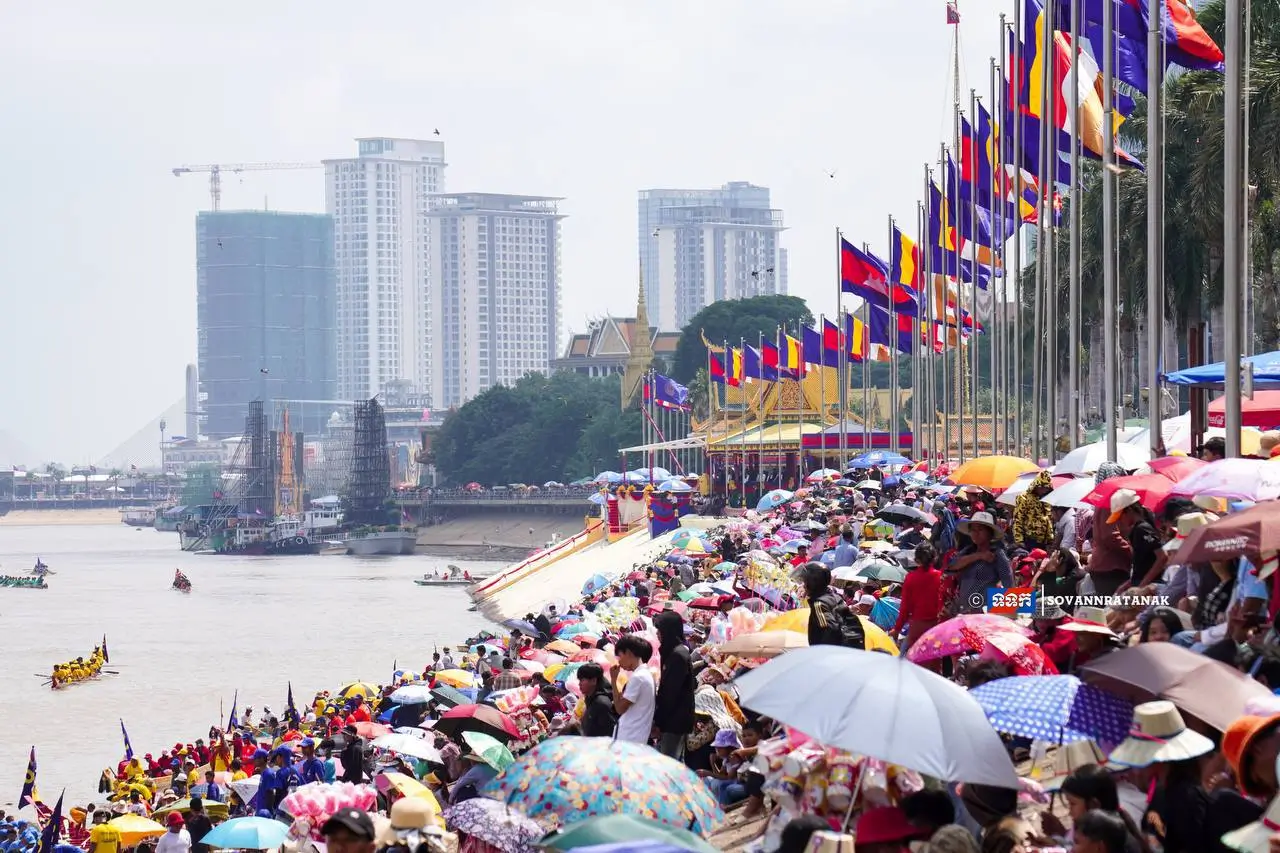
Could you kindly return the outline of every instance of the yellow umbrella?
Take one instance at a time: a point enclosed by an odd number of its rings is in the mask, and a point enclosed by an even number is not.
[[[121,847],[128,847],[135,846],[145,839],[163,835],[166,831],[165,827],[150,819],[134,814],[126,814],[107,823],[121,833]]]
[[[190,799],[182,799],[155,810],[152,814],[153,818],[163,817],[174,811],[186,813],[190,810]],[[224,819],[228,818],[229,810],[227,804],[203,799],[204,810],[209,816]]]
[[[383,791],[390,789],[395,791],[405,798],[421,799],[428,803],[434,819],[443,828],[442,810],[434,793],[421,782],[405,774],[394,772],[380,774],[376,782],[376,787]]]
[[[684,548],[684,553],[696,555],[708,553],[707,549],[702,540],[694,536]]]
[[[556,663],[544,667],[543,675],[548,681],[553,680],[555,676],[566,665],[563,663]]]
[[[366,700],[371,699],[379,694],[378,687],[369,683],[359,681],[347,684],[340,688],[337,694],[340,698],[345,699],[352,698],[358,695],[363,696]]]
[[[948,476],[949,481],[958,485],[971,485],[980,487],[989,491],[999,491],[1008,487],[1023,474],[1040,470],[1038,465],[1027,459],[1017,457],[996,455],[975,459],[961,465]]]
[[[807,630],[810,608],[801,608],[777,615],[762,626],[762,631],[791,631],[804,634],[807,639]],[[887,633],[867,617],[859,615],[865,635],[865,646],[867,651],[882,651],[896,657],[899,653],[898,647]]]
[[[455,688],[469,688],[477,686],[477,681],[475,676],[471,673],[464,670],[456,669],[448,669],[436,673],[436,679],[440,682]]]
[[[543,647],[548,651],[568,656],[572,656],[582,649],[574,643],[564,639],[558,639],[548,643]]]

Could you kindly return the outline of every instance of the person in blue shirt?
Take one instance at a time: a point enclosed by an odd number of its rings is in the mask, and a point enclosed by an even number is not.
[[[297,770],[303,784],[325,781],[325,763],[315,755],[315,742],[312,738],[308,737],[301,740],[300,744],[302,758],[297,766]]]
[[[498,770],[492,767],[480,756],[472,752],[468,752],[462,756],[462,760],[470,762],[470,767],[452,786],[449,799],[450,804],[456,804],[479,796],[479,790],[498,775]]]
[[[859,542],[857,534],[852,525],[847,523],[841,526],[840,538],[834,550],[834,559],[832,568],[842,568],[852,566],[859,556]]]
[[[274,812],[275,796],[275,790],[278,784],[276,769],[268,765],[268,759],[270,755],[267,750],[260,748],[253,753],[255,772],[259,777],[259,786],[250,804],[255,813],[259,810],[266,809]]]
[[[203,798],[208,801],[219,802],[224,802],[225,798],[222,789],[216,784],[215,779],[214,771],[209,770],[205,772],[205,779],[204,790],[202,794]]]

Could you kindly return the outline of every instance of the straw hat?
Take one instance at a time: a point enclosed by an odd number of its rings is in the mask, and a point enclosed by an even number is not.
[[[1078,740],[1059,746],[1056,750],[1051,768],[1052,774],[1043,779],[1038,780],[1043,789],[1051,792],[1059,790],[1066,779],[1076,771],[1084,767],[1095,765],[1103,767],[1108,766],[1108,758],[1093,740]]]
[[[1221,840],[1227,847],[1246,853],[1267,853],[1270,849],[1270,839],[1276,832],[1280,832],[1280,796],[1271,801],[1261,819],[1222,836]]]
[[[1106,624],[1106,612],[1104,608],[1092,606],[1081,606],[1076,609],[1073,615],[1075,619],[1090,622]]]
[[[812,833],[805,853],[854,853],[855,845],[853,836],[832,831],[819,830]]]
[[[1145,767],[1153,764],[1174,762],[1197,757],[1212,751],[1214,746],[1208,738],[1189,729],[1174,704],[1164,699],[1137,705],[1134,710],[1134,720],[1130,736],[1111,752],[1110,760],[1118,764],[1133,767]]]
[[[1176,519],[1176,536],[1163,546],[1164,550],[1171,553],[1176,552],[1188,536],[1196,529],[1207,525],[1219,519],[1216,514],[1208,512],[1195,512],[1183,514]]]
[[[1000,531],[996,524],[994,517],[990,513],[983,511],[979,511],[974,513],[970,518],[960,522],[957,526],[957,530],[964,535],[969,535],[970,529],[972,525],[982,525],[988,527],[994,535],[999,535]]]
[[[1034,611],[1032,614],[1032,620],[1052,620],[1065,618],[1068,614],[1054,601],[1050,600],[1043,595],[1036,595]]]

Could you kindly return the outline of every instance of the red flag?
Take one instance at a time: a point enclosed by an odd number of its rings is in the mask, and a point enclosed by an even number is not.
[[[960,17],[957,6],[956,0],[948,0],[947,5],[947,25],[958,25],[960,22]]]
[[[839,353],[841,348],[841,334],[837,325],[828,320],[824,319],[823,323],[822,338],[823,349],[829,352]]]

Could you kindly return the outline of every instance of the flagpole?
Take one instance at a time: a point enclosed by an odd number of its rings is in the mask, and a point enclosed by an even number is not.
[[[1010,350],[1010,368],[1014,394],[1014,432],[1013,455],[1019,456],[1023,455],[1023,399],[1024,393],[1023,372],[1026,351],[1022,328],[1022,316],[1023,312],[1021,278],[1022,262],[1022,245],[1021,230],[1014,233],[1012,275],[1015,307],[1013,336],[1014,342]],[[1012,67],[1007,78],[1013,97],[1013,103],[1010,112],[1013,117],[1013,152],[1015,171],[1015,190],[1020,200],[1022,188],[1022,154],[1021,86],[1022,42],[1021,33],[1022,4],[1014,2],[1014,7]]]
[[[764,362],[763,333],[761,330],[758,334],[758,349],[760,353],[761,367],[761,387],[759,413],[761,424],[759,438],[757,445],[757,483],[758,493],[762,497],[764,493],[764,445],[767,432],[765,416],[765,407],[767,399],[766,387],[767,379],[763,376],[766,372]]]
[[[1103,52],[1103,127],[1102,156],[1103,222],[1102,255],[1104,294],[1104,328],[1103,365],[1105,373],[1104,397],[1107,459],[1113,461],[1117,460],[1118,446],[1117,408],[1118,404],[1117,372],[1118,364],[1117,341],[1117,290],[1116,271],[1113,261],[1115,255],[1114,206],[1115,191],[1114,158],[1113,74],[1114,58],[1114,6],[1106,2],[1102,30]],[[1236,5],[1228,0],[1228,11]],[[1156,58],[1148,56],[1148,63],[1155,62]],[[1233,302],[1227,301],[1223,304],[1230,306]],[[1227,240],[1232,239],[1228,231]]]
[[[849,405],[848,395],[849,385],[848,342],[842,341],[838,358],[839,396],[839,453],[840,457],[839,468],[843,472],[848,450],[848,438],[847,421]],[[842,339],[844,335],[845,314],[843,304],[842,265],[842,235],[840,229],[836,227],[836,265],[838,337]]]
[[[1071,186],[1069,195],[1070,213],[1069,231],[1068,354],[1068,393],[1067,430],[1070,448],[1076,448],[1080,421],[1081,374],[1080,357],[1081,308],[1082,208],[1083,194],[1080,173],[1080,110],[1078,104],[1073,110],[1070,137],[1070,164]],[[1079,93],[1079,60],[1080,0],[1071,0],[1070,22],[1072,54],[1070,91]]]
[[[820,314],[818,324],[819,346],[819,355],[818,372],[820,392],[819,421],[821,440],[820,454],[821,462],[818,467],[825,467],[827,445],[826,430],[825,374],[826,367],[825,362],[825,314]],[[803,482],[805,472],[802,470],[801,482]]]
[[[1247,34],[1243,19],[1244,0],[1226,0],[1224,110],[1224,250],[1223,269],[1224,291],[1224,367],[1226,457],[1237,457],[1240,452],[1241,409],[1242,401],[1241,377],[1242,331],[1241,327],[1242,277],[1245,273],[1245,249],[1240,238],[1244,226],[1244,171],[1247,165],[1243,144],[1244,129],[1242,107],[1245,95],[1243,81]],[[1149,65],[1156,60],[1148,56]]]
[[[944,224],[950,224],[952,206],[956,211],[956,221],[954,225],[954,252],[956,268],[956,312],[957,330],[955,352],[955,384],[954,395],[958,422],[957,439],[960,464],[966,462],[965,411],[967,404],[964,383],[965,379],[961,313],[963,309],[962,303],[963,273],[959,209],[959,199],[948,200],[946,196],[948,190],[946,165],[944,162],[942,177],[944,203],[943,208]],[[959,27],[957,22],[954,27],[952,59],[953,95],[953,139],[956,158],[960,157],[961,119],[959,42]],[[957,193],[960,178],[957,176]],[[949,300],[949,292],[945,295]]]
[[[988,381],[990,392],[990,438],[992,455],[1004,453],[997,412],[1004,401],[998,394],[999,356],[1002,347],[1005,274],[1004,259],[1006,214],[1008,207],[1002,188],[1003,184],[998,182],[991,190],[993,207],[997,207],[998,213],[995,217],[993,240],[993,273],[990,316],[989,320]],[[996,60],[992,57],[989,64],[989,91],[991,123],[992,173],[993,180],[1001,175],[1001,163],[996,116],[1001,114],[1000,102],[997,98],[996,71]]]
[[[971,188],[969,210],[971,236],[975,237],[972,266],[974,280],[971,284],[971,316],[972,330],[969,337],[970,369],[970,403],[972,411],[973,445],[974,458],[980,457],[978,398],[978,388],[980,376],[980,351],[978,335],[979,314],[978,303],[979,278],[978,271],[978,258],[982,249],[977,220],[977,193],[978,163],[976,134],[978,119],[977,107],[980,99],[972,87],[970,93],[970,137],[968,141],[969,152],[975,169],[974,180],[975,186]]]
[[[940,174],[943,176],[941,192],[941,208],[938,212],[940,219],[937,246],[930,249],[930,253],[936,250],[943,259],[940,281],[931,281],[930,285],[934,298],[939,300],[937,314],[941,315],[942,328],[941,345],[941,406],[943,419],[942,432],[942,439],[944,459],[949,459],[951,448],[950,408],[950,365],[948,349],[949,338],[946,312],[947,296],[947,280],[945,255],[946,231],[946,209],[947,205],[945,181],[946,167],[946,146],[942,143],[939,161]],[[937,287],[940,282],[942,289],[939,297]]]
[[[917,245],[925,247],[924,255],[919,260],[924,265],[923,276],[918,279],[919,289],[918,295],[919,309],[924,315],[919,365],[923,395],[919,430],[923,428],[925,419],[928,419],[928,447],[930,458],[937,458],[937,435],[936,431],[937,409],[935,398],[935,386],[932,315],[931,254],[927,243],[928,223],[928,213],[923,203],[917,203]],[[929,168],[927,163],[924,168],[926,193],[929,185]]]
[[[1164,452],[1162,433],[1162,406],[1161,371],[1163,350],[1162,343],[1164,323],[1164,127],[1162,82],[1164,73],[1163,4],[1149,4],[1148,50],[1147,181],[1147,362],[1149,438],[1153,458]],[[1223,302],[1229,309],[1234,303]]]
[[[898,388],[899,384],[898,365],[898,324],[895,294],[896,282],[891,279],[888,283],[890,310],[890,333],[892,342],[890,348],[890,391],[891,395],[890,406],[890,447],[893,452],[900,453],[898,418]],[[893,216],[888,215],[888,232],[890,243],[890,259],[892,259],[892,243],[894,224]],[[892,279],[892,268],[887,278]]]

